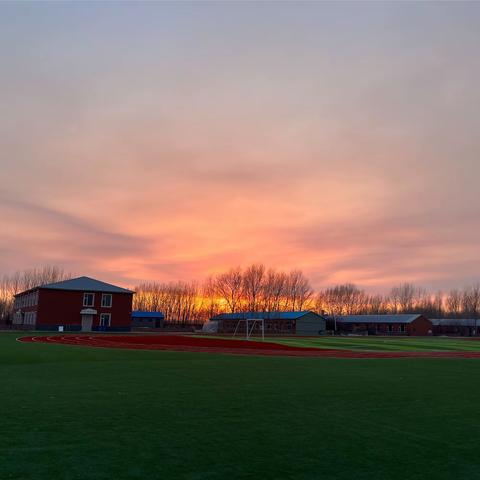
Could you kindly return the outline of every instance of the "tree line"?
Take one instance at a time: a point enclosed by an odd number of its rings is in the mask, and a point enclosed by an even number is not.
[[[431,318],[478,318],[480,314],[480,285],[476,284],[460,289],[453,289],[445,293],[439,291],[433,294],[429,292],[424,288],[411,283],[403,283],[393,287],[387,295],[370,294],[352,284],[338,285],[319,292],[316,297],[315,309],[331,315],[380,314],[392,313],[396,314],[405,313],[415,313],[424,314]]]
[[[163,311],[166,321],[188,322],[193,319],[198,320],[205,320],[219,313],[225,313],[248,311],[271,311],[302,310],[311,307],[314,292],[308,280],[300,270],[294,270],[287,273],[266,268],[263,264],[254,264],[244,269],[237,267],[208,278],[203,283],[191,282],[182,282],[166,283],[150,282],[142,283],[135,287],[134,308],[140,310]]]
[[[183,323],[200,322],[220,313],[256,311],[292,311],[311,310],[331,316],[354,314],[422,313],[432,318],[480,318],[480,284],[443,292],[430,293],[424,288],[408,282],[395,286],[386,294],[370,293],[350,283],[337,285],[315,292],[306,276],[299,270],[285,271],[269,268],[262,264],[253,264],[245,268],[236,267],[209,277],[204,282],[143,282],[134,287],[135,293],[132,307],[136,310],[162,311],[167,322]],[[56,282],[72,278],[72,274],[57,266],[47,266],[28,270],[0,277],[0,320],[4,320],[10,316],[13,310],[13,298],[16,293],[44,284]]]
[[[142,310],[162,311],[170,322],[176,319],[186,323],[192,319],[203,321],[219,313],[265,311],[289,311],[312,310],[330,316],[369,314],[386,314],[415,313],[424,314],[431,318],[480,318],[480,285],[476,284],[460,289],[453,289],[445,293],[441,292],[431,293],[424,288],[407,282],[395,286],[386,294],[370,293],[350,283],[337,285],[315,292],[308,279],[300,270],[285,272],[266,267],[261,264],[255,264],[243,269],[237,267],[208,278],[202,283],[143,283],[134,288],[137,293],[134,299],[135,308]]]

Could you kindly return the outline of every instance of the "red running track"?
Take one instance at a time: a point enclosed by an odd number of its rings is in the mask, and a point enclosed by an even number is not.
[[[480,358],[480,352],[442,351],[377,352],[355,351],[332,349],[323,349],[283,345],[274,343],[228,339],[205,338],[201,337],[176,335],[58,335],[54,336],[32,336],[18,338],[22,342],[49,343],[106,348],[180,351],[248,355],[266,355],[312,357],[357,358]]]

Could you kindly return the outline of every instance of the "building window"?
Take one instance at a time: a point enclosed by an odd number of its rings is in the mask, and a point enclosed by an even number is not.
[[[100,326],[105,327],[106,327],[110,326],[111,320],[111,314],[109,313],[102,313],[100,316]]]
[[[388,325],[388,331],[389,333],[393,332],[393,326],[392,325]]]
[[[102,294],[101,306],[103,307],[107,307],[107,308],[112,306],[112,294]]]
[[[84,293],[83,302],[83,306],[86,307],[92,307],[94,306],[94,302],[95,294],[93,293]]]
[[[400,332],[405,332],[405,326],[406,325],[402,324],[400,326]]]
[[[24,316],[23,323],[23,324],[28,325],[35,325],[36,321],[36,312],[34,311],[32,312],[26,312]]]

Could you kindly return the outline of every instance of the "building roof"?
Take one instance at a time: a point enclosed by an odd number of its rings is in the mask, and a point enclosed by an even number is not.
[[[350,315],[338,317],[337,321],[341,323],[369,323],[373,324],[378,323],[404,323],[402,324],[410,323],[423,315],[419,314],[388,314],[386,315]]]
[[[287,312],[247,312],[229,313],[225,313],[214,316],[211,320],[231,320],[252,319],[256,319],[295,320],[304,316],[308,314],[312,314],[316,315],[320,318],[323,318],[314,312],[308,310],[306,311],[299,311],[295,312],[291,311]]]
[[[151,318],[164,319],[164,314],[161,312],[140,311],[139,311],[132,311],[132,312],[131,316],[137,318]]]
[[[133,291],[110,284],[85,276],[81,276],[81,277],[54,283],[43,285],[37,288],[46,289],[77,291],[82,291],[114,293],[134,293]]]
[[[431,319],[432,324],[435,326],[452,326],[473,327],[480,327],[480,320],[476,319],[453,319],[450,318],[446,319]]]

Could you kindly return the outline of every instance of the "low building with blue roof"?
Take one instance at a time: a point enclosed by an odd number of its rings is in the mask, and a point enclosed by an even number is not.
[[[132,320],[132,328],[164,328],[164,320],[165,318],[162,312],[141,311],[133,311],[131,316]]]
[[[433,326],[431,321],[423,314],[377,314],[375,315],[350,315],[340,316],[336,318],[337,330],[346,333],[377,335],[424,336],[433,334]]]
[[[234,333],[238,325],[240,331],[245,331],[246,323],[240,320],[257,319],[264,320],[265,335],[276,334],[282,334],[311,336],[324,334],[326,330],[326,321],[324,317],[310,310],[305,311],[269,312],[249,312],[227,313],[220,314],[211,318],[211,321],[216,322],[218,326],[217,332],[227,334]],[[261,326],[257,324],[253,333],[260,333]]]
[[[478,336],[480,332],[480,319],[472,318],[444,318],[440,319],[431,319],[433,326],[434,334],[439,335],[471,336]]]

